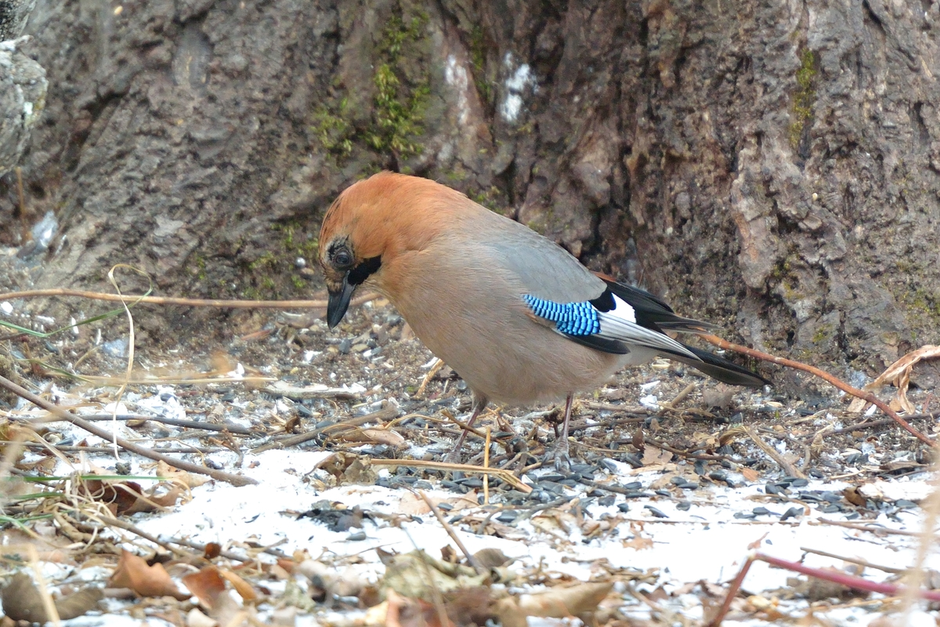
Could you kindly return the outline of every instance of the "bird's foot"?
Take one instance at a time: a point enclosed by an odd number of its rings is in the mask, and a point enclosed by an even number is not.
[[[459,448],[455,447],[455,448],[445,455],[442,461],[447,464],[462,464],[462,457],[461,452]]]
[[[556,470],[563,471],[568,471],[572,464],[569,452],[569,444],[567,439],[558,439],[550,451],[547,452],[546,461],[552,460]]]

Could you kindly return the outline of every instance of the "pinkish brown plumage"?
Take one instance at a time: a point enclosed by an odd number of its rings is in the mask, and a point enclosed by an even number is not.
[[[558,459],[567,458],[567,427],[573,393],[597,387],[623,366],[644,363],[658,354],[687,363],[722,381],[745,385],[763,385],[763,378],[707,352],[683,345],[662,331],[697,332],[709,325],[676,316],[668,306],[648,293],[595,276],[566,251],[521,224],[487,210],[456,191],[426,179],[383,172],[350,187],[330,206],[321,228],[319,261],[325,272],[330,298],[328,321],[332,328],[342,319],[353,291],[365,283],[387,296],[426,346],[464,378],[476,398],[472,421],[489,401],[517,405],[567,398],[565,425],[557,446]]]

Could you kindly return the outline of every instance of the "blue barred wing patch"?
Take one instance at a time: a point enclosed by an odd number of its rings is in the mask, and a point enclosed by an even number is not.
[[[559,303],[525,294],[523,299],[534,314],[542,318],[555,323],[557,331],[564,334],[574,336],[589,336],[599,333],[601,328],[598,312],[589,302]]]

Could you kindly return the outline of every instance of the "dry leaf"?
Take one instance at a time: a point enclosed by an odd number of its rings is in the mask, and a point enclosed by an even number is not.
[[[670,452],[648,444],[645,447],[644,453],[642,459],[643,466],[668,463],[672,458],[673,454]]]
[[[41,594],[29,575],[21,572],[14,574],[8,585],[2,591],[2,606],[4,613],[8,618],[36,623],[44,623],[49,620]]]
[[[197,608],[194,608],[187,613],[186,622],[187,627],[217,627],[219,623],[215,620],[207,616]]]
[[[206,608],[211,609],[216,605],[218,597],[226,590],[225,581],[217,567],[209,565],[199,570],[198,572],[187,575],[182,578],[182,582],[186,587],[199,601]]]
[[[179,600],[188,600],[192,595],[180,591],[176,586],[163,566],[159,563],[149,566],[144,559],[124,550],[114,573],[109,581],[108,587],[129,588],[141,597],[148,597],[171,596]]]
[[[769,534],[769,532],[765,532],[764,534],[757,539],[747,545],[748,550],[758,550],[761,546],[764,540]]]
[[[110,481],[95,479],[84,480],[79,485],[79,493],[101,503],[105,504],[114,516],[154,511],[158,509],[175,505],[182,491],[180,486],[173,485],[166,493],[158,494],[167,484],[156,484],[146,494],[138,483],[130,481]]]
[[[60,619],[65,620],[76,618],[85,614],[96,607],[98,602],[103,598],[103,590],[98,587],[87,587],[67,596],[56,599],[54,604]]]
[[[632,548],[636,550],[643,550],[653,548],[653,539],[641,535],[637,535],[630,539],[622,541],[622,546],[625,548]]]
[[[489,549],[483,549],[477,552],[473,556],[475,561],[480,567],[488,569],[497,568],[508,565],[516,559],[505,555],[501,550],[491,548]]]
[[[642,550],[652,548],[653,544],[653,540],[650,538],[643,535],[643,526],[635,523],[631,522],[630,526],[633,537],[631,539],[622,541],[622,545],[626,548],[632,548],[636,550]]]
[[[747,467],[742,467],[740,471],[745,480],[751,483],[758,481],[761,476],[760,472],[755,469]]]
[[[916,413],[915,409],[906,396],[909,384],[911,371],[914,365],[920,361],[940,357],[940,346],[932,345],[926,345],[905,355],[892,364],[878,377],[872,382],[864,387],[864,391],[874,391],[887,384],[895,385],[899,389],[889,405],[896,410],[902,410],[906,413]],[[853,412],[860,412],[867,404],[865,400],[855,398],[849,406],[848,411]]]
[[[79,483],[78,490],[79,494],[83,495],[107,506],[114,517],[123,514],[136,504],[142,493],[141,487],[138,483],[130,481],[117,481],[113,482],[96,479],[89,479]]]
[[[335,437],[341,441],[355,443],[382,444],[395,448],[403,448],[407,443],[404,437],[400,434],[392,430],[379,428],[364,428],[362,429],[353,429],[345,432]]]
[[[489,586],[481,586],[458,589],[444,595],[443,602],[447,617],[458,625],[481,625],[492,624],[491,619],[495,618],[491,610],[493,589]]]
[[[421,550],[416,550],[406,554],[395,554],[379,549],[375,549],[386,570],[381,582],[382,589],[395,591],[408,598],[432,599],[434,589],[442,593],[455,589],[479,586],[488,581],[488,575],[477,575],[472,568],[435,559]]]
[[[860,507],[865,507],[867,503],[867,498],[859,492],[858,488],[854,486],[849,487],[844,489],[842,493],[843,497],[851,504]]]
[[[409,492],[402,497],[399,503],[399,513],[406,515],[421,515],[430,513],[430,509],[421,497]],[[444,498],[428,496],[432,502],[436,507],[443,503],[450,506],[450,512],[470,508],[474,508],[479,506],[478,502],[474,499],[461,495],[462,496]]]
[[[13,575],[2,593],[2,609],[8,619],[33,623],[44,623],[49,620],[42,595],[30,576],[22,572]],[[55,600],[53,604],[60,619],[67,620],[82,616],[95,607],[103,596],[102,589],[97,587],[86,587],[74,593]]]
[[[155,474],[164,479],[176,482],[190,489],[200,486],[210,481],[212,478],[206,476],[193,474],[183,470],[174,467],[162,461],[158,461]]]
[[[561,618],[583,615],[596,610],[599,604],[606,596],[612,588],[613,582],[605,583],[583,583],[568,587],[556,587],[542,593],[522,595],[517,598],[513,597],[502,599],[493,605],[493,612],[498,616],[503,627],[526,627],[526,617]]]
[[[232,586],[242,599],[250,602],[256,600],[258,596],[253,587],[246,581],[238,575],[231,571],[223,569],[219,572]]]
[[[433,605],[424,600],[407,598],[397,594],[393,589],[388,592],[387,609],[384,623],[386,627],[455,627],[447,616],[441,616]]]
[[[404,515],[416,516],[430,513],[430,508],[424,500],[419,496],[412,492],[405,493],[399,502],[398,512]],[[439,498],[435,504],[441,502]],[[432,503],[436,500],[432,498]]]
[[[563,618],[571,616],[579,616],[595,610],[600,603],[613,587],[613,582],[583,583],[568,587],[558,586],[538,594],[520,595],[518,604],[526,616],[550,618]]]

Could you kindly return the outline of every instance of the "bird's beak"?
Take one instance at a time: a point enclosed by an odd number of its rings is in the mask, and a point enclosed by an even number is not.
[[[341,287],[337,290],[329,289],[329,295],[327,313],[327,322],[330,329],[334,328],[343,318],[348,308],[351,297],[358,285],[353,285],[348,282],[348,275],[344,275]]]

